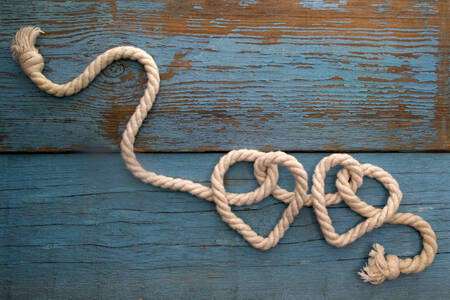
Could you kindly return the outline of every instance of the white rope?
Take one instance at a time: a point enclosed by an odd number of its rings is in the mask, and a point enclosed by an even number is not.
[[[121,146],[121,154],[126,165],[132,174],[144,182],[161,188],[187,192],[199,198],[214,202],[222,220],[239,233],[249,243],[255,248],[266,250],[275,246],[283,236],[303,205],[312,206],[326,240],[330,244],[337,247],[346,246],[362,236],[385,223],[410,225],[422,235],[423,245],[421,253],[411,258],[400,259],[394,255],[385,255],[383,247],[375,243],[367,265],[359,273],[363,280],[377,285],[388,279],[395,279],[401,273],[418,273],[431,264],[437,251],[436,236],[430,225],[420,217],[409,213],[397,213],[402,196],[397,182],[389,173],[378,167],[370,164],[361,164],[348,154],[333,154],[322,159],[315,168],[311,193],[307,195],[308,185],[308,176],[302,165],[292,156],[280,151],[266,153],[255,150],[244,149],[231,151],[222,157],[215,167],[211,179],[211,188],[185,179],[169,177],[145,170],[137,160],[134,151],[135,138],[155,99],[158,92],[160,81],[158,68],[152,57],[145,51],[136,47],[126,46],[113,48],[100,55],[76,78],[66,84],[56,84],[47,79],[42,73],[44,66],[44,61],[34,44],[41,31],[39,27],[24,27],[17,32],[11,47],[13,58],[19,63],[26,74],[41,90],[58,97],[73,95],[89,85],[104,68],[114,61],[121,59],[135,60],[143,65],[148,78],[147,84],[144,94],[127,124],[122,136]],[[248,225],[232,212],[230,205],[250,205],[260,201],[271,195],[288,205],[279,221],[267,237],[260,236]],[[251,192],[239,194],[229,193],[224,188],[224,175],[234,163],[241,161],[254,162],[254,172],[260,187]],[[338,203],[343,200],[353,210],[368,219],[343,234],[336,233],[327,210],[327,205]],[[390,193],[387,203],[381,210],[362,201],[355,193],[362,183],[365,175],[381,182]],[[290,192],[278,186],[278,165],[285,166],[295,177],[295,190]],[[332,194],[325,194],[325,176],[332,167],[339,165],[344,167],[337,174],[336,185],[339,192]]]

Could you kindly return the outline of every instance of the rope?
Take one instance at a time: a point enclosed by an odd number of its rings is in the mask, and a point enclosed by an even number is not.
[[[242,149],[231,151],[222,157],[215,167],[211,177],[211,188],[186,179],[169,177],[145,170],[137,160],[134,151],[135,138],[154,102],[159,89],[160,80],[158,67],[152,57],[144,50],[130,46],[114,47],[100,55],[76,78],[66,84],[56,84],[46,78],[42,73],[44,66],[44,60],[34,45],[38,36],[43,32],[37,27],[24,27],[17,32],[11,47],[13,58],[18,62],[25,73],[41,90],[58,97],[73,95],[89,85],[102,70],[114,61],[121,59],[128,59],[137,61],[143,65],[148,79],[145,92],[125,128],[120,145],[122,158],[131,173],[145,183],[166,189],[186,192],[216,204],[216,208],[223,221],[240,234],[250,244],[257,249],[266,250],[275,246],[283,236],[303,205],[313,207],[325,239],[330,244],[336,247],[346,246],[362,236],[385,223],[410,225],[422,235],[423,245],[421,253],[411,258],[400,259],[395,255],[385,255],[382,245],[375,244],[369,255],[368,264],[358,273],[364,281],[376,284],[397,278],[399,274],[418,273],[431,264],[437,251],[436,236],[430,225],[420,217],[409,213],[397,213],[402,197],[402,193],[397,182],[389,173],[378,167],[370,164],[362,164],[347,154],[333,154],[322,159],[317,165],[314,172],[311,194],[307,194],[308,186],[308,176],[301,163],[292,156],[281,151],[265,153],[255,150]],[[288,205],[276,225],[267,237],[260,236],[231,210],[231,205],[242,206],[256,203],[271,195]],[[254,174],[260,186],[252,192],[237,194],[227,192],[224,186],[224,177],[228,169],[234,164],[241,161],[254,162]],[[344,201],[352,210],[367,218],[344,234],[337,234],[327,210],[328,205]],[[355,193],[361,185],[365,176],[377,179],[389,192],[387,203],[383,208],[376,208],[362,201]],[[290,192],[278,186],[278,165],[288,168],[295,179],[295,190]],[[325,194],[325,178],[328,171],[335,166],[344,167],[338,172],[336,183],[338,191],[333,194]]]

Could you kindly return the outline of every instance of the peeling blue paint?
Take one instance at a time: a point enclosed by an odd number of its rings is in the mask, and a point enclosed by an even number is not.
[[[372,7],[376,7],[378,8],[377,11],[378,13],[382,13],[386,12],[389,9],[390,3],[391,5],[390,1],[386,1],[382,3],[372,3],[371,5]]]
[[[57,25],[42,28],[52,34],[39,40],[40,49],[46,59],[46,70],[50,79],[60,82],[70,80],[74,74],[81,72],[94,57],[114,45],[134,45],[147,50],[154,56],[163,74],[168,72],[176,54],[185,53],[183,60],[189,62],[190,67],[174,67],[173,75],[162,81],[160,92],[154,108],[157,113],[149,115],[148,125],[143,127],[140,134],[145,137],[158,135],[159,140],[144,142],[143,147],[162,150],[193,148],[199,145],[223,148],[232,148],[244,144],[249,147],[262,147],[269,145],[287,149],[316,150],[334,138],[351,149],[386,149],[392,147],[391,136],[397,146],[414,144],[417,150],[426,149],[427,145],[419,141],[435,139],[436,134],[433,119],[438,87],[437,71],[440,59],[439,28],[431,25],[425,29],[369,28],[344,28],[322,25],[315,27],[287,26],[282,22],[272,25],[240,26],[239,20],[224,17],[213,20],[206,26],[232,28],[225,34],[210,34],[199,25],[205,21],[199,18],[187,20],[187,29],[175,36],[165,33],[167,25],[163,20],[153,22],[150,27],[145,17],[118,28],[112,26],[96,31],[88,30],[78,23],[72,26],[79,34],[61,34]],[[8,74],[18,74],[11,77],[3,76],[3,108],[0,112],[0,136],[6,135],[1,144],[16,149],[48,147],[65,148],[88,143],[117,150],[117,143],[104,137],[97,120],[105,118],[102,114],[114,104],[111,99],[128,90],[116,105],[132,105],[140,94],[135,83],[106,78],[103,74],[87,89],[80,94],[61,101],[38,91],[10,58],[8,50],[11,37],[21,24],[4,23],[3,34],[0,38],[0,47],[3,51],[0,62]],[[403,102],[407,111],[417,119],[404,119],[412,125],[392,130],[388,119],[368,120],[360,116],[369,113],[398,110],[398,102]],[[222,117],[200,115],[199,110],[224,111],[222,100],[228,105]],[[176,107],[183,121],[160,112],[168,107]],[[126,62],[127,74],[140,71],[140,65]],[[260,122],[260,113],[250,113],[256,108],[273,115],[269,118]],[[277,30],[276,40],[268,40],[267,32]],[[105,94],[104,86],[118,86]],[[234,118],[236,126],[226,123],[227,118]],[[95,99],[95,103],[83,103],[86,98]],[[118,124],[118,138],[124,124]],[[180,105],[188,100],[195,105]],[[267,132],[282,132],[277,135],[267,135]],[[150,10],[152,18],[159,14]],[[413,33],[412,38],[402,33]],[[352,130],[352,126],[359,126],[357,131]],[[304,141],[298,146],[297,140]]]
[[[259,2],[256,0],[240,0],[239,5],[243,7],[246,7],[257,4]]]
[[[147,1],[116,1],[117,10],[118,10],[120,14],[120,10],[139,10],[148,13],[159,12],[165,9],[167,5],[168,4],[163,2]]]
[[[337,2],[331,2],[324,0],[304,0],[297,3],[301,5],[305,8],[307,8],[315,10],[331,10],[342,11],[342,12],[346,11],[344,7],[347,3],[347,1],[345,0],[337,0]]]

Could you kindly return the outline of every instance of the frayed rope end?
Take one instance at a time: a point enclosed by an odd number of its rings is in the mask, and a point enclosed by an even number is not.
[[[15,37],[12,42],[11,49],[13,58],[16,62],[20,63],[20,59],[22,55],[28,52],[34,52],[38,53],[38,49],[34,46],[37,38],[40,34],[45,33],[38,27],[34,27],[30,26],[22,28],[16,33]]]
[[[375,285],[380,284],[386,280],[386,279],[391,280],[397,278],[400,274],[399,258],[394,255],[385,255],[384,247],[377,243],[373,245],[373,249],[370,251],[369,256],[368,264],[358,273],[364,282],[368,282]]]

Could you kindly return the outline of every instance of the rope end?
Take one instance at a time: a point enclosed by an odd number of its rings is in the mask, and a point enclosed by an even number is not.
[[[368,282],[375,285],[380,284],[386,280],[386,279],[391,280],[397,278],[400,274],[399,258],[394,255],[385,255],[384,247],[376,243],[373,245],[373,249],[370,251],[369,256],[368,264],[364,267],[358,273],[364,282]]]
[[[21,62],[21,58],[25,53],[30,52],[34,52],[38,53],[38,49],[34,46],[37,38],[40,34],[45,33],[38,27],[27,26],[29,27],[24,27],[18,30],[12,42],[11,48],[10,48],[12,52],[12,56],[15,61],[19,63]]]

